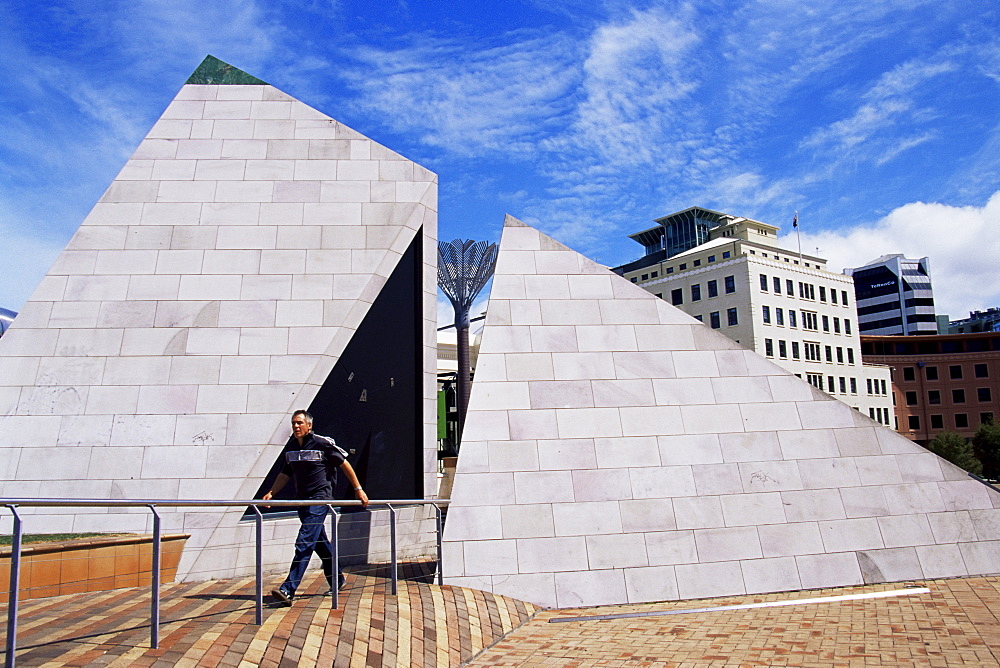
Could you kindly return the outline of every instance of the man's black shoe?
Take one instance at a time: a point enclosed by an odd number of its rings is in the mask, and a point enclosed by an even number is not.
[[[286,606],[290,606],[295,595],[282,588],[278,588],[271,592],[272,597],[278,602]]]

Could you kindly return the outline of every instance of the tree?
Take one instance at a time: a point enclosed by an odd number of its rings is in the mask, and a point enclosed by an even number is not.
[[[927,449],[941,457],[971,473],[978,475],[982,473],[983,465],[974,453],[973,445],[963,437],[956,433],[946,431],[939,434],[928,444]]]
[[[991,420],[980,424],[972,438],[973,452],[983,465],[983,477],[994,480],[1000,477],[1000,426]]]

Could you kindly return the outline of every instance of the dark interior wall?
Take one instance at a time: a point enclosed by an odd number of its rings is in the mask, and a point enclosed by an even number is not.
[[[314,417],[314,432],[334,438],[349,454],[349,459],[371,499],[404,499],[423,498],[422,297],[422,230],[418,230],[412,243],[402,257],[312,403],[306,408]],[[339,476],[335,497],[349,499],[355,498],[343,477]],[[257,497],[266,492],[281,466],[276,460]],[[289,484],[277,498],[296,498],[293,484]]]

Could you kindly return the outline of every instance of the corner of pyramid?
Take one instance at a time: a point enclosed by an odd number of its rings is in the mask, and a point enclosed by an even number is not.
[[[211,55],[207,55],[200,65],[194,71],[185,83],[190,84],[217,85],[267,85],[267,83]]]
[[[504,227],[530,227],[525,223],[509,214],[505,214]]]

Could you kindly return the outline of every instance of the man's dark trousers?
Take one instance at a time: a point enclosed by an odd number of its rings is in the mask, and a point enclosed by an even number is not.
[[[324,573],[329,584],[333,588],[333,569],[333,547],[325,531],[325,522],[330,506],[322,505],[299,507],[297,512],[301,523],[295,544],[295,551],[289,574],[282,586],[288,592],[294,594],[301,582],[313,552],[320,557]]]

